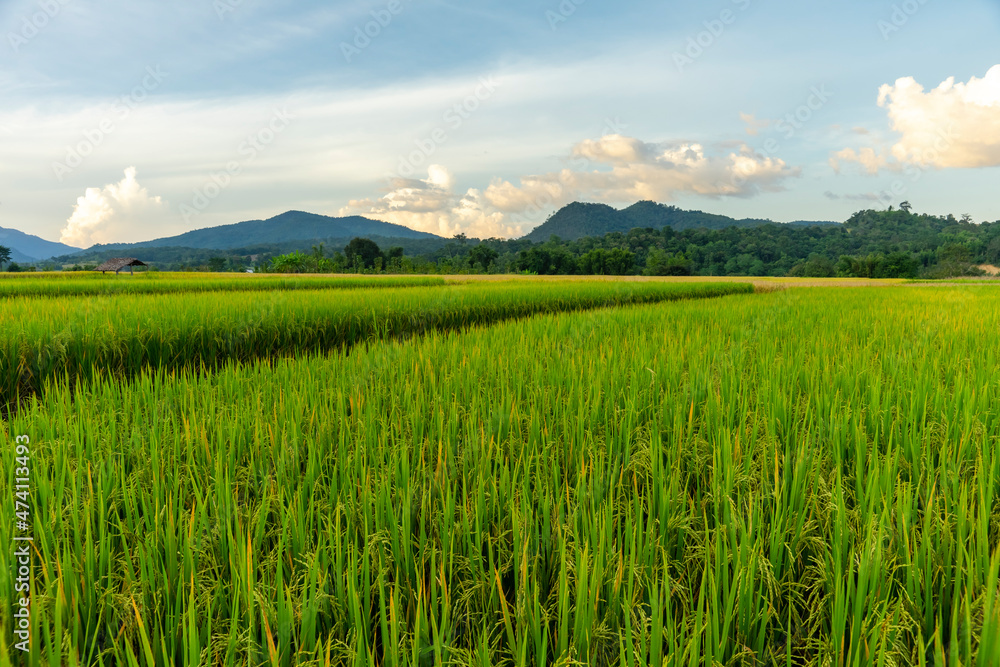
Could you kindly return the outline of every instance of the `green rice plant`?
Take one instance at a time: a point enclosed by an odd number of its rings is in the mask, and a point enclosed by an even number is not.
[[[280,276],[235,274],[224,276],[213,274],[171,274],[155,272],[129,276],[69,273],[57,274],[0,274],[31,277],[26,279],[0,279],[0,298],[91,296],[130,294],[168,294],[210,292],[261,292],[295,290],[391,288],[445,285],[445,279],[428,276]]]
[[[160,368],[141,372],[126,383],[103,377],[85,385],[51,377],[42,393],[4,423],[6,443],[21,433],[32,437],[35,558],[35,662],[52,664],[389,665],[995,665],[1000,654],[1000,508],[997,504],[1000,387],[992,378],[999,350],[982,339],[1000,323],[1000,296],[987,287],[811,289],[561,313],[461,330],[431,330],[413,340],[372,339],[346,353],[228,363],[213,373]],[[13,590],[10,552],[0,551],[0,632],[11,637]],[[0,541],[11,543],[13,469],[0,478]],[[0,643],[0,665],[19,660],[6,640]]]
[[[612,305],[715,296],[753,291],[748,284],[706,284],[566,282],[562,283],[502,283],[362,291],[290,291],[147,295],[108,295],[81,300],[73,297],[8,301],[0,315],[0,406],[39,390],[47,378],[64,377],[71,383],[98,375],[128,377],[144,369],[213,368],[226,361],[249,361],[304,352],[338,349],[370,340],[413,335],[431,329],[453,329],[529,315]]]

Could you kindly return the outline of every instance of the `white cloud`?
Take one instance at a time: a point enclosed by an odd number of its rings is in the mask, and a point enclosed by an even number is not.
[[[396,179],[392,182],[388,193],[377,199],[353,200],[339,211],[340,215],[361,215],[448,237],[461,233],[480,238],[499,237],[516,237],[527,233],[522,225],[512,223],[500,212],[485,204],[481,193],[475,189],[470,189],[460,197],[453,191],[454,179],[449,170],[439,165],[430,165],[427,179]]]
[[[598,140],[585,140],[577,145],[572,152],[575,157],[581,157],[594,162],[614,164],[627,164],[637,162],[646,162],[655,159],[655,148],[651,145],[634,138],[614,134],[605,136]]]
[[[879,90],[878,105],[887,109],[891,128],[901,136],[891,147],[867,147],[856,150],[848,148],[833,154],[829,162],[837,170],[842,162],[858,163],[870,174],[876,174],[883,168],[898,169],[906,165],[914,165],[923,168],[980,168],[1000,165],[1000,65],[996,65],[981,79],[973,77],[966,83],[956,83],[953,76],[928,93],[913,77],[900,78],[892,85],[883,85]]]
[[[834,193],[831,191],[826,191],[823,195],[829,199],[836,201],[841,199],[851,201],[878,202],[882,201],[883,197],[875,193],[866,193],[841,195]]]
[[[175,71],[184,71],[182,62],[167,61],[168,82],[122,120],[115,112],[115,100],[141,81],[126,72],[121,81],[93,94],[82,88],[72,95],[51,91],[31,99],[28,94],[0,98],[0,125],[12,130],[9,136],[2,130],[4,159],[0,160],[0,178],[8,187],[2,198],[4,214],[18,220],[19,227],[57,239],[73,204],[86,188],[113,180],[106,175],[133,163],[143,167],[143,185],[170,202],[176,211],[231,161],[245,159],[239,147],[262,128],[278,107],[296,116],[296,122],[232,179],[232,184],[199,215],[186,221],[179,213],[171,220],[169,233],[270,217],[290,208],[332,214],[353,199],[386,194],[372,191],[372,185],[414,151],[414,143],[442,127],[448,134],[421,168],[432,162],[448,166],[460,179],[450,188],[456,208],[472,187],[484,220],[494,220],[483,193],[496,175],[518,182],[514,177],[560,169],[558,158],[583,137],[596,136],[623,107],[638,110],[628,121],[641,126],[663,121],[653,110],[664,105],[649,102],[650,89],[670,99],[685,97],[656,62],[657,45],[639,44],[620,54],[602,54],[539,67],[529,62],[509,62],[493,71],[437,73],[373,86],[368,79],[355,87],[353,75],[334,87],[324,79],[308,79],[290,91],[287,87],[245,95],[203,96],[201,87],[187,95]],[[496,93],[457,128],[445,117],[454,106],[475,92],[481,76],[491,76],[500,84]],[[61,182],[53,169],[110,118],[115,129]],[[523,223],[505,216],[496,231],[536,225],[545,218],[541,211]],[[446,227],[478,215],[462,204],[459,215],[447,214]],[[238,25],[251,7],[245,2],[238,13],[227,15],[224,25]],[[595,86],[605,93],[599,109],[592,104]],[[690,123],[680,116],[674,122],[696,129],[707,117]],[[219,22],[210,3],[199,11]],[[356,16],[350,13],[346,34],[352,30]],[[127,240],[145,240],[166,234],[157,233]],[[437,229],[441,221],[419,220]],[[239,58],[236,50],[225,58]]]
[[[749,197],[761,191],[782,191],[784,181],[799,174],[798,168],[789,168],[783,160],[758,155],[745,145],[737,151],[712,154],[698,143],[656,144],[618,135],[609,135],[597,140],[580,142],[573,151],[574,168],[538,176],[523,177],[518,186],[506,181],[495,181],[485,192],[485,199],[499,210],[510,213],[522,213],[534,206],[547,205],[561,206],[579,199],[618,203],[642,200],[671,201],[679,194],[695,194],[713,198],[722,196]],[[592,169],[589,163],[611,166],[610,170]]]
[[[740,118],[746,125],[745,131],[747,135],[753,136],[757,136],[761,130],[766,129],[771,125],[771,121],[767,119],[760,120],[753,114],[740,113]]]
[[[135,238],[155,224],[163,221],[164,217],[168,212],[168,208],[159,196],[150,196],[146,188],[142,187],[136,179],[136,167],[130,167],[125,170],[122,181],[99,188],[88,188],[83,196],[78,198],[73,212],[61,234],[61,242],[78,247],[86,248],[98,243],[122,242]]]
[[[361,214],[446,236],[460,232],[479,237],[512,237],[522,235],[535,224],[526,220],[576,200],[631,203],[641,200],[669,201],[683,193],[714,197],[749,197],[761,191],[781,191],[785,179],[799,175],[799,170],[790,168],[781,160],[757,155],[744,145],[739,151],[713,155],[697,143],[655,144],[620,135],[607,135],[600,139],[582,141],[574,147],[571,157],[572,167],[557,172],[522,177],[517,184],[497,178],[483,191],[470,189],[460,197],[452,191],[454,179],[449,171],[436,165],[430,167],[427,180],[394,179],[388,193],[380,198],[352,201],[339,214]],[[611,169],[594,169],[595,164]]]
[[[863,167],[868,174],[874,175],[878,173],[880,169],[889,167],[898,169],[898,165],[891,164],[883,151],[878,152],[869,146],[857,150],[849,148],[844,149],[833,154],[830,159],[830,164],[839,174],[842,163],[856,163]]]

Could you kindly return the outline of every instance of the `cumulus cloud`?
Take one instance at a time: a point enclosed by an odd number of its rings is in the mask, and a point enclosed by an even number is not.
[[[869,202],[878,202],[884,199],[875,193],[848,194],[844,195],[840,195],[830,191],[825,191],[824,196],[831,200],[841,200]]]
[[[884,151],[878,151],[868,146],[857,150],[849,148],[844,149],[833,154],[830,159],[830,165],[839,173],[841,169],[841,163],[855,163],[861,166],[869,175],[879,174],[880,169],[888,167],[894,169],[900,168],[897,163],[890,163]]]
[[[450,171],[440,165],[429,165],[427,179],[413,179],[397,178],[390,183],[387,193],[378,199],[353,200],[338,212],[341,216],[358,214],[446,237],[462,233],[480,238],[521,236],[527,232],[522,225],[507,220],[504,215],[486,204],[479,189],[468,189],[463,196],[454,192],[454,178]]]
[[[577,199],[596,200],[609,203],[630,202],[641,200],[669,201],[681,194],[695,194],[713,198],[722,196],[749,197],[763,191],[781,191],[786,179],[799,175],[798,168],[791,168],[782,160],[755,153],[745,144],[737,150],[714,155],[699,143],[655,144],[620,135],[608,135],[598,140],[583,141],[574,148],[574,168],[546,174],[521,178],[519,186],[507,181],[495,181],[484,193],[486,200],[497,209],[509,213],[521,213],[537,205],[563,205]],[[605,169],[592,169],[593,163]]]
[[[656,144],[612,133],[599,139],[582,141],[573,148],[570,157],[571,166],[556,172],[520,177],[518,184],[496,178],[484,190],[470,189],[460,196],[453,191],[454,178],[443,166],[431,166],[427,179],[395,179],[381,198],[351,201],[340,214],[362,214],[429,232],[448,236],[461,232],[474,236],[518,237],[538,223],[543,213],[578,200],[612,203],[633,203],[640,200],[670,201],[680,194],[695,194],[714,198],[726,196],[748,197],[763,191],[782,191],[784,180],[799,175],[799,170],[787,166],[784,161],[755,153],[748,147],[713,153],[698,143]]]
[[[638,162],[646,162],[655,159],[655,148],[650,144],[645,143],[637,139],[616,134],[604,135],[600,140],[585,140],[577,145],[573,150],[573,155],[597,162],[616,164],[626,164]]]
[[[160,196],[150,196],[147,189],[141,186],[136,177],[137,171],[135,167],[128,167],[124,173],[124,177],[119,183],[106,185],[102,188],[88,188],[83,196],[78,198],[72,214],[62,232],[60,241],[69,245],[86,248],[98,243],[120,242],[137,236],[137,231],[150,228],[151,224],[162,221],[168,209]]]
[[[878,105],[887,110],[891,128],[900,135],[896,143],[888,147],[848,148],[833,154],[830,159],[831,166],[839,170],[842,163],[858,163],[868,174],[876,174],[882,169],[899,169],[909,165],[925,168],[980,168],[1000,165],[1000,65],[996,65],[981,79],[973,77],[966,83],[956,83],[953,76],[928,93],[913,77],[899,78],[894,85],[883,85],[879,90]]]
[[[746,134],[752,136],[757,136],[761,130],[768,128],[771,124],[771,121],[766,119],[760,120],[756,118],[753,114],[740,113],[741,120],[746,124]]]

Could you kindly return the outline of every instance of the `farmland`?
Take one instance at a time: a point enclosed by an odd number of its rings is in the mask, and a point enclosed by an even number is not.
[[[14,545],[15,437],[30,436],[33,521],[32,664],[233,665],[1000,665],[1000,453],[1000,386],[994,378],[1000,354],[990,337],[1000,324],[1000,297],[991,285],[812,287],[756,291],[744,284],[533,280],[343,289],[196,290],[154,293],[59,292],[59,281],[32,280],[53,293],[0,297],[0,379],[6,406],[0,543]],[[0,549],[0,664],[18,664],[13,642],[15,588],[13,547]]]
[[[386,276],[372,277],[350,276],[277,276],[255,275],[236,280],[231,277],[218,278],[210,274],[176,274],[153,272],[139,274],[126,280],[114,275],[69,273],[56,273],[0,274],[0,297],[27,296],[41,297],[134,294],[166,294],[206,292],[252,292],[297,290],[382,288],[442,285],[446,282],[441,278],[425,276]]]
[[[747,284],[686,285],[658,282],[631,284],[610,282],[582,284],[565,283],[502,285],[386,288],[381,277],[371,283],[382,290],[246,290],[244,285],[258,280],[229,281],[236,289],[201,293],[103,294],[100,298],[56,297],[7,300],[0,315],[0,398],[5,403],[40,389],[47,378],[62,377],[69,382],[90,378],[96,373],[131,376],[145,368],[215,367],[226,361],[247,361],[310,351],[349,347],[361,342],[413,335],[432,329],[458,328],[547,312],[721,295],[753,291]]]

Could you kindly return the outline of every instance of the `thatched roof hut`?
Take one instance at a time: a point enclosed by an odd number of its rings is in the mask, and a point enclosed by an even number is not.
[[[113,258],[96,267],[95,271],[99,271],[103,273],[109,271],[113,271],[118,274],[123,269],[128,267],[131,275],[134,266],[148,266],[147,264],[135,258]]]

